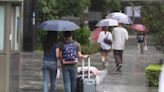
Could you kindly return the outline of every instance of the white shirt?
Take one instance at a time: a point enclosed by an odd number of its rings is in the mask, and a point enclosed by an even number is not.
[[[108,43],[107,45],[104,41],[103,42],[104,38],[106,38],[106,37],[112,41],[113,41],[112,36],[113,35],[109,32],[107,30],[105,35],[105,31],[101,31],[99,34],[99,35],[97,43],[99,43],[101,48],[105,50],[107,50],[111,49],[111,47]]]
[[[124,50],[125,42],[125,40],[128,40],[128,33],[126,29],[122,27],[118,26],[120,27],[115,27],[112,32],[113,40],[112,49],[117,50]]]

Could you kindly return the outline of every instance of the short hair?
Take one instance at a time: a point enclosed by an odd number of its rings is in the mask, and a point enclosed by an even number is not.
[[[121,25],[121,26],[125,24],[120,22],[119,21],[119,25]]]

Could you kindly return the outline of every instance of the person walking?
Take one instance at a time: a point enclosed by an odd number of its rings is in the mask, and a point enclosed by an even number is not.
[[[113,42],[112,47],[115,60],[117,69],[117,71],[120,71],[121,67],[122,67],[123,59],[122,60],[123,56],[123,52],[125,45],[125,41],[128,40],[128,33],[127,29],[125,29],[122,25],[124,24],[120,23],[119,24],[117,27],[113,28],[112,34],[113,38]]]
[[[89,56],[87,55],[83,55],[81,52],[80,44],[76,41],[75,42],[72,38],[72,32],[70,31],[65,31],[64,34],[64,38],[62,42],[60,44],[60,53],[61,63],[63,78],[64,88],[64,92],[76,92],[77,82],[77,67],[78,57],[82,58],[86,58]]]
[[[137,43],[138,51],[142,52],[140,53],[143,54],[145,49],[146,51],[147,49],[147,44],[146,46],[147,42],[145,32],[141,31],[139,31],[137,35],[137,39],[138,45]]]
[[[55,91],[56,87],[56,81],[57,65],[57,58],[59,58],[59,47],[57,43],[57,32],[55,32],[49,31],[46,37],[46,39],[43,43],[43,47],[44,53],[42,63],[43,80],[43,92],[48,92],[49,88],[48,85],[50,81],[50,92],[57,92]]]
[[[97,43],[99,44],[101,56],[102,65],[106,67],[107,65],[108,67],[108,55],[111,50],[111,46],[113,38],[112,40],[112,34],[108,31],[108,27],[107,26],[103,26],[102,29],[102,30],[99,35]],[[106,38],[111,41],[111,44],[109,44],[105,42],[104,41],[105,37]]]

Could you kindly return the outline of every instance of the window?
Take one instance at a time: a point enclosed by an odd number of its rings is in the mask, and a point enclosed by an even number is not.
[[[20,9],[17,5],[16,9],[15,20],[15,50],[19,50],[19,38],[20,34],[19,36],[20,23]]]
[[[20,28],[20,7],[18,6],[13,6],[13,11],[11,15],[12,15],[11,18],[11,32],[10,36],[11,40],[10,38],[11,42],[11,49],[14,50],[19,50],[20,48],[19,43],[20,39],[19,41],[20,37],[20,33],[19,35],[20,31],[19,32]]]
[[[4,9],[5,7],[4,6],[0,6],[0,50],[4,50]]]
[[[133,17],[131,16],[136,17],[140,17],[141,15],[141,9],[140,8],[142,7],[138,6],[127,6],[125,9],[125,11],[127,15]]]

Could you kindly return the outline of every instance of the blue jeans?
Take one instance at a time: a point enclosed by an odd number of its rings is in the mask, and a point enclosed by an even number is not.
[[[77,79],[77,68],[74,66],[63,66],[62,70],[63,76],[64,88],[64,92],[76,92],[76,87],[77,83],[76,85]]]
[[[43,73],[43,92],[48,92],[49,88],[48,85],[50,81],[50,92],[57,92],[55,91],[56,85],[56,81],[57,67],[57,63],[53,61],[54,62],[50,61],[43,61],[42,71]]]

